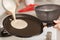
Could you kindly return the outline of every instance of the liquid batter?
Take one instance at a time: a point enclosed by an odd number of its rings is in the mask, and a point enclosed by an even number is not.
[[[12,27],[13,27],[17,29],[22,29],[26,28],[28,24],[26,24],[28,23],[21,19],[16,19],[14,22],[14,19],[11,23]]]

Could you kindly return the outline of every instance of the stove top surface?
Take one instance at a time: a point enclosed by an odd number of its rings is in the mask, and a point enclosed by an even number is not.
[[[44,27],[43,32],[42,34],[34,36],[29,38],[25,38],[17,37],[12,35],[8,37],[0,37],[1,40],[38,40],[36,39],[41,40],[45,40],[46,38],[47,32],[51,32],[52,34],[51,40],[52,38],[52,40],[56,40],[56,29],[52,27],[47,27],[49,28]],[[0,17],[1,21],[0,19],[0,28],[3,28],[2,21],[3,23],[3,19],[8,15],[4,14]],[[27,12],[26,14],[29,14],[34,16],[37,17],[35,13],[36,12],[28,12],[30,13]],[[22,13],[24,14],[26,13]],[[1,33],[1,32],[0,31],[0,33]]]

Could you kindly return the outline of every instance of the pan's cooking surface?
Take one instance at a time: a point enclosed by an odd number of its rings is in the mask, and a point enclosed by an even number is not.
[[[17,17],[15,18],[25,20],[28,24],[28,26],[24,29],[16,29],[12,27],[10,23],[11,23],[11,22],[13,19],[11,15],[5,18],[3,22],[3,25],[6,30],[13,35],[23,37],[28,37],[36,35],[41,34],[43,29],[42,30],[43,26],[40,20],[30,15],[24,14],[19,14],[15,16]],[[11,18],[12,20],[10,20]]]

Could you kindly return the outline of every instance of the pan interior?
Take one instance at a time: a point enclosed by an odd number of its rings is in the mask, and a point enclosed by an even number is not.
[[[28,23],[25,21],[21,19],[16,19],[18,20],[13,20],[11,23],[12,27],[18,29],[23,29],[27,27]]]
[[[28,37],[36,36],[40,34],[43,32],[43,25],[42,22],[37,18],[33,16],[30,15],[27,15],[27,14],[16,14],[16,18],[20,23],[19,24],[20,26],[17,25],[17,26],[15,26],[16,27],[18,26],[18,28],[14,28],[14,26],[11,24],[14,21],[13,18],[11,14],[10,16],[7,17],[3,20],[3,25],[4,27],[10,34],[18,37],[28,38]],[[21,26],[20,24],[24,23],[22,26],[23,27],[24,24],[24,28],[20,28]],[[18,24],[18,22],[16,24]],[[10,19],[12,19],[10,20]],[[19,20],[20,20],[20,21]],[[23,21],[23,22],[22,21]],[[21,23],[22,22],[22,23]],[[26,24],[25,24],[26,23]]]

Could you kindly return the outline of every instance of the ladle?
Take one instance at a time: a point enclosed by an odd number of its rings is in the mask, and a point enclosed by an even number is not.
[[[15,1],[11,0],[2,0],[2,5],[4,8],[6,10],[11,12],[14,19],[15,20],[16,20],[15,13],[16,9],[16,5]]]

